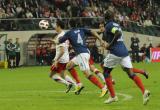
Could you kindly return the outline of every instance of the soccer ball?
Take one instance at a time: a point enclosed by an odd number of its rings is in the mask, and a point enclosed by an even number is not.
[[[39,27],[42,29],[48,29],[49,25],[49,22],[46,20],[41,20],[39,23]]]

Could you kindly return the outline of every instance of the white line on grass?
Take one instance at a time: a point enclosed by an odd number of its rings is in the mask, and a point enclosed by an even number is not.
[[[65,93],[65,91],[60,91],[62,90],[57,91],[59,90],[55,91],[46,91],[32,90],[27,90],[25,91],[8,91],[6,92],[13,93]],[[122,93],[118,93],[116,94],[123,97],[122,101],[127,101],[132,99],[133,97],[130,95]],[[15,100],[19,101],[28,100],[27,98],[10,98],[6,97],[8,98],[2,97],[0,97],[0,100],[4,100],[8,101],[6,100],[10,101]],[[96,94],[100,92],[92,91],[84,91],[81,93],[86,94]],[[66,100],[64,99],[56,99],[55,100],[59,101],[62,100]],[[69,91],[72,92],[73,94],[73,91]]]

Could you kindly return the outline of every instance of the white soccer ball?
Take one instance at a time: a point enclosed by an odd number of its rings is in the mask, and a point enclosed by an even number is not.
[[[42,29],[48,29],[49,25],[49,22],[46,20],[41,20],[39,23],[39,27]]]

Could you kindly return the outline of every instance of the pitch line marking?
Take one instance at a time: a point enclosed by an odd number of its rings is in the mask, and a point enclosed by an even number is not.
[[[61,90],[57,91],[41,91],[35,90],[37,91],[12,91],[14,92],[10,91],[10,93],[15,93],[13,92],[18,93],[65,93],[65,91],[59,91]],[[122,101],[127,101],[132,99],[133,97],[130,95],[122,93],[118,93],[116,94],[123,97]],[[25,100],[29,100],[26,98],[4,98],[0,97],[0,100],[16,100],[20,101]],[[81,93],[86,94],[93,94],[98,93],[100,92],[88,91],[84,91]],[[65,99],[56,99],[58,101],[63,100]],[[73,94],[73,91],[69,91],[72,92]]]

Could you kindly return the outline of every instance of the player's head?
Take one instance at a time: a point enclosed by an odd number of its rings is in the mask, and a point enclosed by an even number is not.
[[[64,29],[64,22],[61,20],[57,20],[55,29],[58,33],[59,32],[63,29]]]
[[[71,20],[70,18],[70,23],[69,21],[71,28],[76,28],[77,27],[76,24],[77,26],[76,22],[77,23],[76,19],[72,18]]]
[[[105,20],[108,20],[106,21],[110,20],[114,20],[115,13],[111,10],[107,9],[109,10],[106,10],[105,15]]]
[[[100,22],[99,26],[100,32],[104,32],[105,30],[105,23],[104,22]]]

